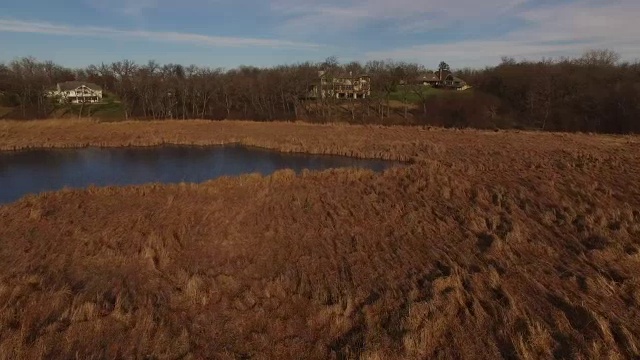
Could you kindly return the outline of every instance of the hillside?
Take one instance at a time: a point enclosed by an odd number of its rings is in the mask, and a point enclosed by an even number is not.
[[[86,118],[90,118],[107,121],[112,120],[120,120],[124,119],[124,112],[122,108],[122,104],[118,102],[107,102],[109,103],[79,105],[75,104],[61,105],[57,105],[53,107],[46,117],[56,119],[76,119],[79,117]],[[21,109],[18,107],[0,107],[0,119],[12,119],[21,118]]]

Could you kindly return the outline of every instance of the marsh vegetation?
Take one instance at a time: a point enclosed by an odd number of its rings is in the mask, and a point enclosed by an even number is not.
[[[640,140],[636,137],[546,133],[461,131],[407,127],[379,127],[206,121],[108,124],[77,122],[0,123],[0,148],[184,144],[240,143],[280,150],[413,160],[411,165],[378,172],[348,169],[307,172],[279,171],[270,176],[248,175],[195,184],[125,186],[67,190],[28,197],[0,207],[0,357],[8,359],[55,358],[249,358],[372,359],[435,358],[447,359],[632,358],[640,357],[640,182]]]

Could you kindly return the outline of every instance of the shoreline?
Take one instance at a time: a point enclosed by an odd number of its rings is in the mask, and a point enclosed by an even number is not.
[[[402,126],[332,124],[314,124],[298,122],[273,122],[184,120],[102,122],[86,119],[69,120],[65,119],[28,121],[0,120],[0,152],[42,149],[60,149],[94,147],[106,148],[123,147],[149,147],[170,145],[181,146],[223,146],[238,145],[287,153],[346,156],[367,159],[376,159],[407,162],[415,162],[421,159],[448,159],[457,153],[466,153],[462,156],[454,156],[456,161],[477,154],[473,148],[481,151],[485,147],[499,145],[508,147],[510,151],[545,151],[549,153],[567,148],[599,153],[628,145],[640,145],[640,135],[601,135],[519,131],[497,131],[462,129],[427,128]]]
[[[140,144],[123,145],[103,144],[99,145],[93,144],[74,145],[28,146],[19,148],[7,149],[0,148],[0,155],[21,152],[55,150],[68,150],[94,148],[99,149],[136,149],[168,147],[193,147],[204,148],[227,147],[241,147],[254,150],[276,152],[286,154],[291,154],[317,156],[328,156],[347,157],[365,160],[377,160],[395,162],[410,164],[414,163],[415,159],[411,158],[400,159],[394,158],[375,157],[357,154],[352,155],[345,153],[320,152],[298,151],[289,149],[265,147],[266,146],[252,145],[241,142],[217,143],[204,144],[196,143],[177,143],[166,142],[162,143]]]
[[[412,161],[414,156],[393,152],[389,149],[382,151],[376,150],[376,146],[358,147],[337,147],[335,142],[321,141],[317,144],[310,144],[304,139],[310,137],[306,135],[301,138],[295,138],[297,129],[331,129],[354,128],[366,131],[372,128],[380,130],[386,128],[355,125],[317,124],[282,122],[261,123],[246,121],[169,120],[155,121],[132,121],[108,123],[89,120],[43,120],[28,122],[0,120],[0,153],[44,149],[67,149],[93,147],[104,148],[125,148],[167,146],[237,146],[289,153],[317,155],[344,156],[357,158],[407,162]],[[287,128],[288,132],[281,134],[275,142],[269,138],[272,134],[259,134],[260,128],[281,127]],[[225,134],[204,135],[199,130],[203,128],[210,130],[225,129]],[[51,137],[41,133],[50,129],[58,131],[70,130],[71,134],[57,134]],[[171,133],[175,126],[181,128],[180,134]],[[25,135],[33,138],[25,141]],[[108,131],[120,131],[115,134]],[[91,131],[103,132],[96,134]]]

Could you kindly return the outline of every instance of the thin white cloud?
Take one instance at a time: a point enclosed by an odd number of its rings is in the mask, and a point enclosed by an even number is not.
[[[94,8],[99,10],[115,12],[130,16],[140,16],[144,11],[155,8],[159,6],[159,0],[85,0],[87,4]]]
[[[640,13],[640,3],[635,0],[620,0],[606,2],[574,3],[555,5],[521,11],[514,16],[528,23],[527,27],[508,33],[496,38],[479,40],[466,40],[441,44],[426,44],[386,51],[367,52],[366,58],[390,58],[417,61],[431,64],[443,59],[460,66],[480,66],[498,63],[501,56],[507,56],[523,59],[538,59],[542,57],[575,56],[590,48],[608,48],[619,52],[627,59],[634,59],[640,57],[640,40],[637,35],[640,31],[640,26],[636,14]]]
[[[127,1],[122,10],[125,14],[130,15],[138,15],[144,11],[148,9],[154,8],[158,6],[158,0],[137,0],[135,1]]]
[[[162,42],[184,43],[203,46],[218,47],[259,47],[305,49],[316,49],[321,46],[315,44],[277,39],[268,39],[237,37],[213,36],[189,33],[159,31],[125,30],[102,27],[78,26],[61,25],[44,22],[15,20],[11,19],[0,19],[0,32],[29,33],[48,35],[91,37],[102,37],[118,39],[137,39]]]
[[[524,3],[527,0],[487,0],[483,1],[471,0],[347,0],[340,1],[330,0],[316,1],[312,0],[275,0],[270,4],[273,12],[283,16],[284,20],[281,26],[282,32],[315,32],[332,33],[361,28],[379,21],[388,21],[394,24],[394,29],[400,31],[424,31],[437,27],[443,27],[461,21],[477,18],[496,17]]]

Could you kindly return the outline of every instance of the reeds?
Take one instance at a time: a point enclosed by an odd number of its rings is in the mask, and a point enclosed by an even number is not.
[[[305,123],[229,121],[190,120],[186,121],[134,121],[111,123],[103,123],[90,120],[44,120],[27,122],[19,121],[0,121],[0,151],[21,150],[35,148],[68,148],[94,146],[99,147],[154,146],[171,144],[204,146],[238,144],[288,152],[340,155],[364,158],[375,158],[404,161],[439,158],[443,152],[452,156],[458,153],[480,155],[486,151],[508,152],[517,149],[521,151],[512,155],[526,157],[522,151],[560,151],[573,144],[579,145],[588,154],[601,154],[604,149],[608,152],[640,143],[637,137],[627,136],[602,136],[594,137],[589,135],[515,132],[495,132],[472,130],[448,130],[436,128],[366,126],[335,124],[314,125]],[[565,141],[557,141],[559,137]]]
[[[376,174],[370,171],[345,169],[297,174],[284,170],[267,177],[254,174],[196,184],[126,186],[68,190],[31,196],[0,208],[0,358],[306,358],[310,359],[501,358],[636,358],[640,356],[640,280],[640,181],[640,147],[627,144],[628,138],[527,133],[499,133],[392,128],[222,122],[93,124],[79,123],[51,137],[47,144],[73,144],[73,139],[116,146],[118,139],[133,139],[141,144],[161,138],[182,142],[227,141],[262,147],[413,158],[415,163]],[[39,125],[4,125],[2,146],[42,136]]]

